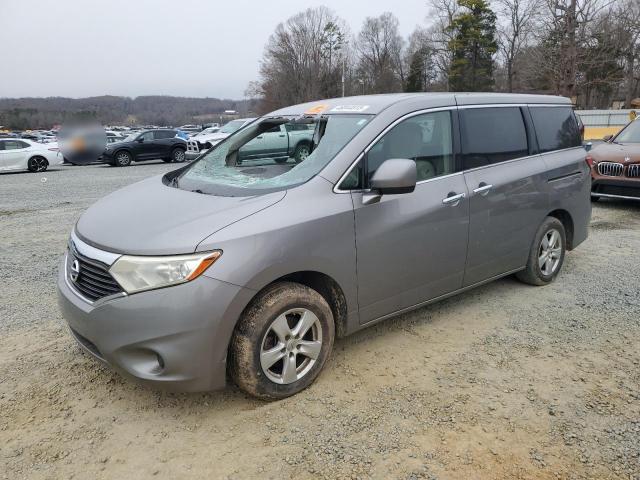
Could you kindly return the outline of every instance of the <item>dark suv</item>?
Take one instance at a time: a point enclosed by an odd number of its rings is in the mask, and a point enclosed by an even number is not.
[[[130,165],[132,161],[144,161],[148,160],[161,159],[166,162],[183,162],[185,159],[185,154],[187,146],[186,141],[177,137],[178,131],[171,129],[158,129],[139,132],[130,135],[120,142],[111,143],[107,145],[102,156],[103,161],[113,166],[118,166],[122,167]]]

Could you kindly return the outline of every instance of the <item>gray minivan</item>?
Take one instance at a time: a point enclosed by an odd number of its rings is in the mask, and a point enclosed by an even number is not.
[[[393,316],[512,273],[528,284],[543,285],[552,282],[561,270],[565,254],[586,239],[590,214],[590,177],[578,124],[568,98],[535,95],[431,93],[366,96],[326,100],[281,109],[254,121],[212,148],[196,162],[161,176],[150,178],[106,196],[87,210],[74,227],[58,278],[60,306],[76,341],[93,356],[142,381],[189,391],[221,389],[229,376],[243,390],[258,397],[276,399],[295,394],[314,381],[330,355],[334,340]],[[276,159],[270,152],[239,162],[246,144],[279,126],[313,129],[311,152],[303,161]]]

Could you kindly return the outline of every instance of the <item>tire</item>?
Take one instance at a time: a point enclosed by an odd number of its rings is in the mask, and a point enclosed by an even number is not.
[[[48,162],[45,157],[39,156],[34,156],[29,159],[27,165],[29,172],[35,173],[38,172],[43,172],[47,170],[48,166]]]
[[[536,234],[529,254],[526,268],[515,275],[521,281],[528,284],[538,286],[546,285],[554,281],[561,269],[563,264],[566,252],[566,233],[563,224],[557,219],[553,217],[547,217],[540,226]]]
[[[236,327],[230,344],[229,367],[230,376],[241,389],[252,396],[268,400],[282,399],[298,393],[309,386],[317,377],[330,355],[333,345],[335,332],[333,315],[328,304],[318,292],[301,284],[289,282],[279,282],[268,287],[255,298],[246,309]]]
[[[294,153],[294,158],[296,162],[296,163],[300,163],[305,160],[310,155],[311,151],[309,144],[305,143],[301,143],[296,146]]]
[[[124,167],[128,166],[132,163],[133,159],[131,153],[125,150],[122,150],[115,153],[114,158],[114,165],[120,167]]]
[[[174,148],[171,153],[171,160],[175,163],[182,163],[185,161],[186,157],[185,149],[181,148]]]

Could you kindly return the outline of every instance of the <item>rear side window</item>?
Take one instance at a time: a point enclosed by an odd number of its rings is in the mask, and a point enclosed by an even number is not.
[[[489,165],[529,155],[526,128],[520,107],[488,107],[486,108],[473,108],[460,110],[463,159],[463,169],[469,169]]]
[[[30,145],[24,142],[17,140],[8,140],[3,142],[4,144],[4,150],[16,150],[21,149],[28,148]]]
[[[166,139],[173,138],[176,136],[177,132],[172,130],[168,131],[169,130],[165,130],[161,131],[156,131],[154,132],[154,136],[156,140]]]
[[[530,110],[534,125],[539,146],[541,153],[568,148],[580,146],[582,144],[580,131],[578,123],[574,114],[570,107],[531,106]]]

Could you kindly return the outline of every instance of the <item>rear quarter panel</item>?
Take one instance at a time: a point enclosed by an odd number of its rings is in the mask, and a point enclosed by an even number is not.
[[[548,173],[547,186],[549,194],[549,204],[550,212],[556,210],[566,210],[571,216],[573,223],[573,237],[570,247],[574,248],[585,240],[588,235],[588,228],[591,216],[591,203],[590,199],[591,179],[590,170],[585,160],[586,152],[582,146],[568,149],[542,154]]]

